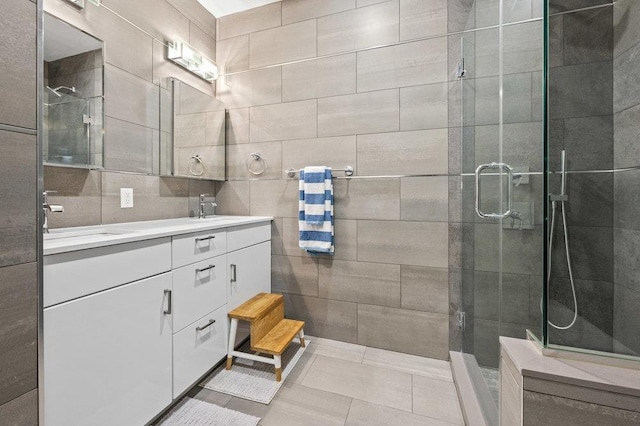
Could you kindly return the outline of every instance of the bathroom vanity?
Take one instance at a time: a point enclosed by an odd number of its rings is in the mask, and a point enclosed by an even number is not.
[[[203,219],[174,219],[55,230],[45,236],[44,253],[44,412],[47,425],[143,425],[152,420],[226,356],[227,312],[260,292],[271,292],[271,217],[251,217],[215,216]]]

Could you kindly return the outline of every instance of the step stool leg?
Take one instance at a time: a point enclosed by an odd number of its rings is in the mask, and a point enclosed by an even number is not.
[[[298,334],[299,336],[301,346],[304,347],[306,346],[304,338],[304,332],[303,327],[299,332]]]
[[[281,356],[279,355],[274,355],[275,372],[276,376],[276,382],[280,382],[282,377],[281,376],[282,372],[281,365]]]
[[[228,348],[226,364],[226,370],[230,370],[232,366],[233,361],[233,357],[231,354],[235,348],[235,344],[238,322],[238,318],[231,318],[230,331],[228,344]]]

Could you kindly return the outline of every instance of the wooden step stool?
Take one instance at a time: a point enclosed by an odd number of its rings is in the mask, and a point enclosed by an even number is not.
[[[231,369],[234,356],[275,365],[276,381],[281,381],[281,356],[297,334],[300,338],[301,346],[305,346],[303,326],[304,322],[284,318],[284,299],[282,295],[265,293],[260,293],[227,314],[231,320],[226,369]],[[239,320],[249,321],[250,325],[250,342],[251,350],[258,353],[250,354],[244,352],[236,351],[234,346],[236,338],[237,328]],[[273,358],[257,355],[261,353],[272,355]]]

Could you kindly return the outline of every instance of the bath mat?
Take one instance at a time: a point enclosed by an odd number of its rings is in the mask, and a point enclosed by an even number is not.
[[[219,367],[209,376],[201,382],[200,386],[210,390],[265,404],[269,404],[310,343],[305,337],[306,347],[302,347],[296,339],[292,342],[282,355],[282,379],[279,383],[275,380],[274,365],[235,357],[233,366],[231,370],[225,370],[224,364]],[[250,345],[248,341],[238,350],[250,353]]]
[[[261,418],[252,416],[213,404],[190,398],[185,398],[160,421],[156,426],[257,426]]]

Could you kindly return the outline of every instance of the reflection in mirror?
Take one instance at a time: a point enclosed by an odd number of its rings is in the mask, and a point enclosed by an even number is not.
[[[43,124],[44,158],[45,164],[95,168],[103,167],[103,42],[48,14],[44,14],[44,103]]]
[[[175,78],[166,78],[161,85],[161,156],[160,171],[162,175],[182,176],[212,180],[225,180],[225,105],[217,99]]]

